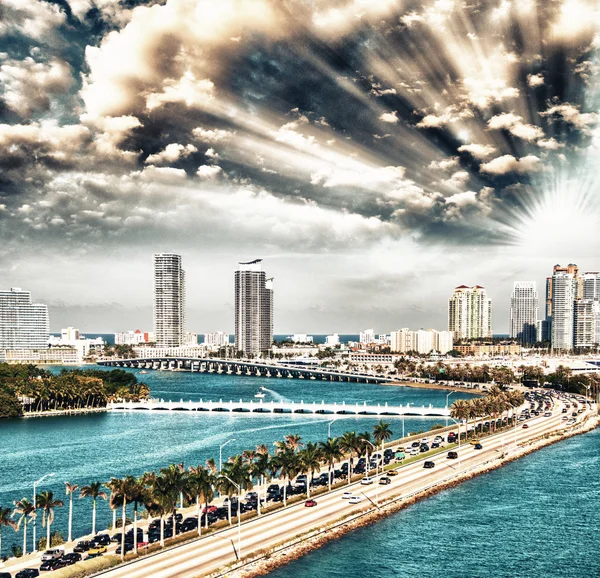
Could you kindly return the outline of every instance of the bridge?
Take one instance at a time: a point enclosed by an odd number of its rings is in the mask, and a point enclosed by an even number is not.
[[[186,371],[205,373],[229,374],[262,377],[305,379],[329,381],[341,381],[369,383],[393,382],[392,378],[355,372],[348,372],[324,368],[300,367],[278,363],[255,361],[246,361],[214,358],[156,357],[124,359],[114,359],[98,360],[98,364],[104,366],[159,370]]]
[[[449,408],[438,408],[431,406],[415,406],[410,404],[395,406],[387,404],[368,405],[366,402],[353,404],[320,402],[268,401],[261,400],[257,401],[225,401],[221,400],[217,401],[166,401],[162,399],[151,399],[144,401],[111,402],[107,407],[113,411],[148,411],[171,412],[176,411],[203,412],[248,413],[335,415],[351,415],[359,417],[400,416],[445,417],[449,416]]]

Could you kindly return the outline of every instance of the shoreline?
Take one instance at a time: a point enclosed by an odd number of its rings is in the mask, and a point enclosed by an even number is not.
[[[415,382],[409,382],[399,381],[397,382],[388,382],[380,383],[377,385],[385,386],[406,387],[420,389],[443,390],[448,391],[468,393],[475,395],[486,395],[489,391],[478,388],[471,388],[448,385],[442,385],[430,383],[430,384]]]
[[[20,418],[32,418],[51,417],[67,415],[77,415],[91,413],[105,413],[110,411],[108,407],[102,408],[84,408],[80,409],[60,410],[53,410],[36,412],[32,412],[24,413]]]
[[[234,578],[252,578],[266,575],[276,569],[296,560],[334,540],[358,529],[372,524],[409,507],[414,504],[483,474],[493,471],[543,448],[577,435],[582,435],[600,427],[600,415],[592,415],[576,429],[558,431],[543,435],[519,446],[516,451],[509,452],[463,473],[452,479],[419,491],[408,497],[395,496],[378,510],[370,510],[356,515],[351,518],[334,522],[327,527],[318,529],[308,535],[298,537],[259,555],[239,566],[232,566],[212,573],[198,574],[198,578],[202,576],[217,578],[226,576]]]

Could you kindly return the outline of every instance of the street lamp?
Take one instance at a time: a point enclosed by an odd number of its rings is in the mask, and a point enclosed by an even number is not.
[[[50,473],[43,476],[39,479],[33,484],[33,502],[34,512],[37,507],[36,498],[36,489],[38,485],[44,480],[49,477],[52,477],[56,474]],[[33,543],[33,552],[37,552],[36,539],[36,517],[34,517],[33,522],[33,529],[32,533]],[[50,544],[46,544],[46,548],[50,548]]]
[[[454,391],[450,391],[446,396],[446,400],[445,409],[448,410],[448,399],[450,395],[451,395],[456,392]],[[446,428],[448,425],[448,415],[446,415]]]
[[[366,439],[364,439],[364,441],[372,446],[376,453],[378,451],[376,446],[373,443]],[[378,488],[379,484],[377,482],[376,489],[376,504],[378,507]],[[376,464],[376,473],[375,478],[377,478],[378,472],[378,467],[379,459]],[[369,462],[366,466],[366,476],[368,476],[368,473],[370,464]]]
[[[459,467],[459,471],[461,468],[461,463],[460,442],[460,426],[462,422],[462,420],[457,421],[451,417],[449,418],[451,420],[458,425],[458,449],[457,454],[458,452],[458,457],[459,463],[458,461]]]
[[[236,439],[234,438],[232,438],[220,445],[219,454],[219,472],[221,471],[222,467],[222,450],[225,446],[231,442],[236,441]]]
[[[339,419],[340,418],[336,418],[328,423],[328,439],[331,439],[331,425]]]
[[[227,476],[223,474],[220,474],[237,488],[238,496],[238,514],[237,516],[238,520],[238,560],[241,559],[241,500],[241,487]]]

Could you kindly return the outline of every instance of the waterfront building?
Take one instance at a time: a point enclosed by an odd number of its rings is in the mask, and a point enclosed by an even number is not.
[[[188,346],[193,345],[197,345],[198,343],[198,337],[199,337],[197,333],[185,332],[184,335],[183,345]]]
[[[551,329],[551,344],[553,349],[558,350],[569,350],[573,348],[574,342],[574,308],[577,297],[580,284],[578,278],[572,273],[561,271],[555,271],[552,277],[552,306]]]
[[[205,333],[204,336],[204,344],[208,346],[220,347],[224,346],[229,345],[230,341],[230,337],[228,333],[221,332]]]
[[[251,262],[239,263],[239,268],[235,273],[235,345],[238,350],[250,355],[257,355],[268,352],[272,348],[273,336],[273,278],[267,278],[261,266],[262,259],[257,259]]]
[[[390,333],[390,351],[393,353],[407,353],[415,351],[421,354],[428,354],[434,350],[441,354],[445,354],[453,349],[453,334],[449,331],[437,331],[432,329],[412,331],[407,328],[404,328]]]
[[[331,335],[327,335],[326,338],[325,345],[328,347],[334,347],[338,345],[340,345],[340,341],[339,334],[336,333]]]
[[[104,347],[104,340],[100,337],[93,339],[86,338],[77,328],[69,327],[61,330],[61,337],[50,336],[48,342],[48,346],[57,350],[66,352],[65,363],[71,362],[71,354],[70,349],[74,349],[77,353],[77,362],[80,363],[91,354],[100,354]]]
[[[600,300],[600,272],[585,272],[582,277],[582,299],[596,301]]]
[[[208,349],[206,345],[202,344],[198,345],[194,345],[175,347],[145,346],[132,347],[136,358],[163,358],[170,357],[191,358],[198,359],[207,357]]]
[[[293,344],[295,345],[283,346],[272,345],[270,352],[274,355],[280,355],[287,358],[296,357],[308,357],[317,355],[319,351],[319,347],[315,344]]]
[[[19,288],[12,288],[8,290],[0,290],[0,350],[29,350],[46,348],[49,337],[49,319],[47,305],[32,302],[30,291],[24,291]]]
[[[537,340],[538,302],[538,295],[535,282],[515,282],[511,298],[509,328],[509,332],[511,339],[515,339],[524,344],[534,344]]]
[[[589,299],[576,300],[574,307],[574,325],[573,346],[579,348],[589,348],[597,346],[600,341],[600,301]]]
[[[150,343],[155,342],[155,338],[154,333],[150,332],[143,332],[137,328],[135,331],[131,331],[116,333],[114,335],[114,341],[115,345],[138,345],[144,343]]]
[[[376,341],[377,341],[375,337],[374,330],[372,329],[367,329],[359,333],[359,343],[367,345],[372,343],[376,343]]]
[[[167,347],[178,347],[184,344],[185,324],[185,275],[182,265],[181,256],[173,253],[154,254],[154,329],[157,345]]]
[[[521,344],[513,342],[493,343],[483,343],[471,342],[469,343],[456,344],[453,349],[459,352],[464,356],[473,357],[513,356],[522,354],[522,348]]]
[[[24,349],[0,351],[0,362],[15,363],[48,364],[78,364],[82,362],[81,353],[75,347],[67,346],[47,346],[41,349]]]
[[[449,299],[448,320],[448,330],[452,332],[455,339],[475,339],[492,337],[491,322],[491,300],[487,295],[485,288],[478,285],[471,287],[462,285],[455,288],[453,296]]]
[[[313,337],[312,335],[308,335],[305,333],[295,333],[295,334],[291,336],[294,343],[312,343],[313,341]]]

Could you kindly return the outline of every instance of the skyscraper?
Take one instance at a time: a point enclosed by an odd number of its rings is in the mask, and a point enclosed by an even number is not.
[[[31,303],[31,293],[15,287],[9,290],[0,290],[0,350],[20,350],[43,349],[48,348],[49,332],[49,319],[47,305]]]
[[[574,347],[581,348],[590,348],[598,345],[600,341],[600,301],[588,299],[580,299],[575,302],[574,317]]]
[[[491,299],[487,296],[485,288],[478,285],[471,287],[462,285],[455,288],[453,296],[449,299],[448,320],[448,330],[452,332],[455,339],[487,338],[491,336]]]
[[[154,254],[154,331],[157,345],[165,347],[179,347],[184,343],[185,323],[185,274],[182,268],[181,256],[170,253]]]
[[[545,321],[540,326],[541,329],[539,337],[539,341],[552,341],[552,337],[553,333],[552,328],[553,304],[553,278],[554,274],[559,273],[565,273],[573,275],[576,285],[576,293],[575,298],[581,298],[583,290],[582,278],[579,275],[579,267],[572,263],[564,267],[557,263],[553,268],[553,276],[547,278],[546,283]]]
[[[538,318],[538,295],[535,282],[515,282],[511,299],[509,330],[511,338],[519,340],[523,344],[531,344],[536,342],[536,330]]]
[[[552,306],[551,329],[551,343],[553,349],[564,350],[572,350],[574,343],[574,308],[578,293],[579,284],[578,279],[573,273],[557,271],[552,275]]]
[[[261,258],[250,262],[239,263],[239,268],[235,273],[235,344],[237,349],[247,354],[257,355],[270,350],[273,337],[273,278],[267,279],[265,273],[261,267]]]
[[[582,275],[582,299],[595,301],[600,300],[600,272],[587,272]]]

